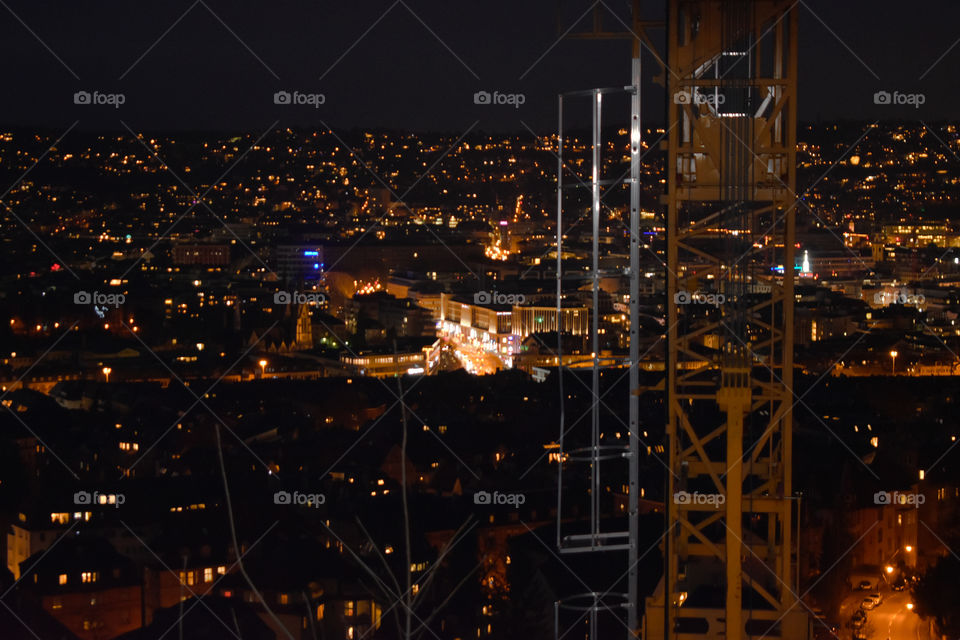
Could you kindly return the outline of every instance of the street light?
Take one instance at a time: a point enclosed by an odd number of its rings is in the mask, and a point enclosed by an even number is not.
[[[895,365],[896,357],[898,356],[898,352],[895,350],[891,350],[889,355],[890,355],[892,359],[892,363],[891,370],[892,375],[895,374]]]
[[[105,378],[105,382],[109,383],[109,376],[112,371],[111,367],[106,366],[102,368],[102,373],[104,374]]]
[[[263,359],[259,360],[259,364],[261,368],[261,377],[265,377],[265,367],[268,365],[267,360]]]
[[[913,551],[913,547],[910,545],[906,545],[905,547],[905,551],[909,553]]]
[[[891,565],[887,565],[885,568],[886,573],[888,574],[892,574],[894,571],[894,567]]]

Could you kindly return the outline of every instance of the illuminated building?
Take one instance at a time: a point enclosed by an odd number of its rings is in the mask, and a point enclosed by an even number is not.
[[[400,348],[395,352],[391,344],[377,349],[363,350],[358,353],[341,353],[340,364],[353,374],[380,378],[393,377],[400,375],[418,375],[431,373],[439,361],[441,344],[439,340],[417,341],[407,340],[408,346]],[[426,342],[419,349],[411,345]]]
[[[324,268],[324,254],[322,246],[311,244],[298,245],[277,245],[274,250],[273,261],[273,266],[278,276],[289,282],[295,282],[300,280],[309,281],[316,281],[320,279]]]
[[[932,244],[943,248],[960,246],[960,236],[945,224],[941,223],[900,223],[884,225],[882,229],[882,240],[887,244],[892,244],[904,247],[911,247],[924,248]]]
[[[443,294],[438,325],[438,335],[454,342],[495,354],[506,357],[512,356],[518,352],[520,340],[512,331],[512,319],[513,313],[511,304],[483,304],[471,302],[466,299]]]
[[[574,306],[563,308],[559,315],[555,306],[524,306],[513,306],[512,319],[512,328],[514,334],[523,338],[533,333],[559,331],[576,336],[587,335],[589,328],[589,314],[586,306]]]
[[[177,244],[172,247],[172,260],[174,265],[222,266],[228,265],[230,261],[230,246],[226,244]]]
[[[440,317],[438,321],[438,335],[447,339],[500,356],[507,366],[512,366],[512,357],[519,353],[524,339],[533,333],[559,331],[577,336],[587,335],[589,314],[586,306],[565,307],[558,316],[556,307],[551,305],[521,305],[522,297],[493,293],[489,297],[498,296],[508,302],[482,302],[482,295],[475,301],[443,294]]]
[[[142,626],[142,590],[141,577],[132,561],[119,553],[104,539],[81,537],[69,537],[62,543],[35,554],[21,564],[25,584],[44,609],[80,638],[87,640],[111,638]],[[38,562],[42,556],[46,561]]]

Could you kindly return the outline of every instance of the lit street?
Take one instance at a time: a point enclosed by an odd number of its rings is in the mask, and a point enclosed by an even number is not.
[[[867,622],[863,629],[864,637],[870,640],[926,640],[930,637],[928,624],[907,607],[912,598],[908,591],[896,592],[882,590],[883,602],[874,609],[866,611]],[[855,632],[848,624],[851,616],[859,607],[861,602],[867,595],[868,591],[856,591],[844,600],[840,610],[841,618],[844,622],[838,636],[842,640],[846,637],[851,637]]]

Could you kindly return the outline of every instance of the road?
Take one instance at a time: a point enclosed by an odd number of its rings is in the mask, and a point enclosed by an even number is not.
[[[467,343],[462,342],[453,344],[453,352],[455,356],[461,364],[469,373],[477,375],[486,375],[495,373],[499,370],[505,368],[503,361],[497,356],[478,348],[474,347]]]
[[[886,590],[881,592],[883,599],[882,604],[867,612],[867,623],[864,629],[868,640],[930,640],[928,623],[906,607],[912,599],[908,591],[896,592]],[[868,591],[856,591],[844,600],[840,611],[841,617],[846,623],[859,606]],[[852,636],[852,629],[844,625],[838,635],[841,640],[846,640]]]

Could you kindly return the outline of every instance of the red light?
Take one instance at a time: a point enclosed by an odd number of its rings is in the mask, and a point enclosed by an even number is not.
[[[54,263],[51,267],[51,271],[58,271],[62,268],[61,267],[58,263]]]

